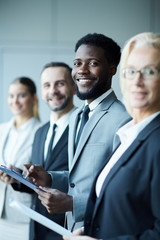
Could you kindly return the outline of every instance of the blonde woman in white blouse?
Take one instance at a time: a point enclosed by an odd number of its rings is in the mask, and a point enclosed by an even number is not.
[[[14,80],[9,86],[8,101],[9,106],[14,116],[10,121],[6,123],[0,124],[0,164],[11,167],[14,166],[21,169],[23,165],[30,162],[31,152],[34,135],[36,131],[40,126],[38,111],[38,101],[36,93],[36,87],[33,81],[26,77],[21,77]],[[11,184],[15,181],[0,170],[0,240],[10,240],[8,239],[16,240],[29,240],[29,219],[15,210],[9,207],[9,202],[12,199],[17,199],[22,202],[29,206],[30,206],[32,200],[30,194],[14,191]]]

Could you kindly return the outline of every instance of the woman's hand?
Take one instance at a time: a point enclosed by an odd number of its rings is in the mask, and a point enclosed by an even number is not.
[[[0,170],[0,180],[5,183],[8,184],[14,183],[18,181],[17,180],[13,178],[6,173]],[[7,166],[7,168],[12,169],[18,172],[18,170],[15,166],[11,165]]]

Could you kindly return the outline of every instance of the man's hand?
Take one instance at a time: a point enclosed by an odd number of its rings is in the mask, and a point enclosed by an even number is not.
[[[83,236],[84,231],[84,227],[81,228],[77,229],[74,231],[73,232],[72,236],[70,237],[63,236],[63,239],[66,240],[99,240],[91,237],[85,236]]]
[[[70,237],[63,236],[63,239],[66,240],[99,240],[88,236],[75,235],[73,231],[73,235]]]
[[[44,168],[40,165],[25,164],[23,168],[23,172],[22,175],[26,178],[33,183],[38,186],[44,186],[42,187],[47,186],[45,187],[50,186],[51,186],[52,180],[50,174],[48,174],[48,172],[44,170]]]
[[[83,236],[75,236],[73,235],[70,237],[63,236],[63,239],[66,240],[97,240],[99,239],[91,238],[93,237]]]
[[[17,180],[13,178],[6,173],[0,170],[0,180],[7,184],[9,184],[17,182]],[[7,168],[12,169],[13,169],[18,172],[19,172],[17,168],[16,167],[12,165],[8,165]]]
[[[42,191],[38,189],[35,189],[35,191],[38,195],[38,197],[41,201],[41,203],[45,206],[47,210],[50,214],[59,213],[64,213],[68,211],[72,211],[73,209],[73,200],[72,196],[68,195],[67,194],[60,191],[56,189],[48,188],[43,188],[42,186],[42,188],[45,192]]]

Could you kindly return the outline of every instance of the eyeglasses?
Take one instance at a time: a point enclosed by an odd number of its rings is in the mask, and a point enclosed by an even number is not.
[[[135,75],[139,72],[143,80],[153,80],[157,78],[159,73],[160,73],[160,69],[155,67],[145,67],[147,68],[143,68],[139,70],[137,70],[133,68],[126,68],[122,69],[122,73],[124,78],[127,79],[132,80],[137,76]]]

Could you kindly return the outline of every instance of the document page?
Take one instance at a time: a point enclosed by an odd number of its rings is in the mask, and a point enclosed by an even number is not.
[[[33,210],[21,203],[13,200],[12,202],[11,200],[10,206],[14,208],[23,213],[32,219],[38,222],[48,228],[56,232],[61,235],[65,235],[65,236],[69,237],[73,234],[70,231],[64,228],[58,224],[53,221],[52,221],[44,216]]]

